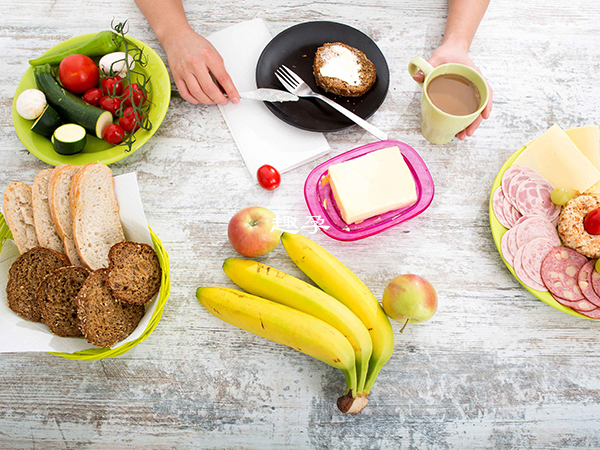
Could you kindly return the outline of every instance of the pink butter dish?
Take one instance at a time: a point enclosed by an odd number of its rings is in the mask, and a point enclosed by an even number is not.
[[[402,142],[391,140],[386,140],[364,145],[339,155],[317,166],[307,177],[304,188],[304,194],[308,208],[312,216],[319,221],[319,228],[327,235],[335,239],[343,241],[350,241],[362,239],[379,233],[391,227],[406,221],[420,214],[428,208],[434,198],[434,183],[426,164],[413,148]],[[349,225],[343,221],[327,178],[328,170],[331,165],[350,160],[374,151],[395,146],[398,147],[415,180],[417,195],[417,200],[414,204],[378,215],[360,222]]]

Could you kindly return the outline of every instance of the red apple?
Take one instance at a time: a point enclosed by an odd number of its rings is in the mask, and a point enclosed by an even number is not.
[[[228,237],[231,244],[235,251],[246,257],[256,257],[264,255],[276,248],[280,241],[281,231],[278,227],[275,214],[271,211],[263,207],[255,206],[242,209],[231,218],[228,228]]]
[[[438,303],[437,294],[433,286],[425,279],[417,275],[407,274],[395,277],[388,283],[384,290],[382,301],[384,310],[389,317],[404,324],[427,321],[436,313]]]

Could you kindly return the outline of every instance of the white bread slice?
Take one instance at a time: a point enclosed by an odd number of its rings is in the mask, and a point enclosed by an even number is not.
[[[61,253],[65,251],[62,239],[58,233],[51,214],[48,198],[48,189],[49,181],[54,169],[46,169],[39,172],[35,178],[32,188],[32,193],[33,215],[36,234],[40,246],[54,250]]]
[[[63,242],[64,250],[73,265],[78,266],[84,266],[77,251],[73,237],[73,232],[70,199],[70,187],[73,176],[79,171],[81,167],[67,164],[63,164],[55,168],[49,182],[48,189],[48,196],[50,211],[58,233]]]
[[[12,233],[14,241],[20,253],[22,254],[38,246],[39,246],[34,224],[32,200],[32,190],[30,186],[23,182],[13,182],[8,185],[3,195],[3,208],[6,221]]]
[[[115,195],[111,168],[101,163],[91,163],[83,166],[74,177],[71,184],[71,209],[73,221],[73,234],[79,255],[84,264],[92,270],[108,267],[108,254],[111,247],[115,244],[125,240],[120,220],[118,206]]]

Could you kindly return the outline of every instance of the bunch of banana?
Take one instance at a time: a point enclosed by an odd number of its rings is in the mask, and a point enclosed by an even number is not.
[[[297,278],[255,261],[235,258],[227,259],[223,265],[224,272],[247,293],[223,287],[197,288],[197,299],[214,315],[236,326],[314,357],[342,371],[346,379],[346,394],[338,399],[338,407],[342,412],[357,414],[368,404],[367,397],[381,369],[391,356],[394,345],[393,331],[389,320],[377,300],[363,282],[335,257],[313,241],[298,234],[284,233],[281,238],[284,248],[297,266],[322,289],[317,288]]]

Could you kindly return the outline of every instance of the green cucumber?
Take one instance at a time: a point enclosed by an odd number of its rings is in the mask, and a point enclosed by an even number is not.
[[[41,56],[35,59],[29,61],[30,65],[35,66],[46,64],[59,64],[64,58],[73,54],[82,54],[90,57],[103,55],[117,51],[123,42],[123,36],[110,30],[106,30],[98,33],[93,37],[86,41],[82,42],[63,48],[56,50],[49,50]]]
[[[46,137],[51,137],[55,130],[57,128],[63,123],[59,115],[54,108],[50,105],[46,105],[46,106],[42,113],[35,121],[31,127],[31,131]]]
[[[87,140],[87,134],[85,129],[80,125],[72,123],[59,126],[54,132],[51,139],[56,152],[62,155],[72,155],[81,152],[85,147]]]
[[[48,64],[34,67],[33,72],[38,88],[44,93],[49,104],[53,106],[65,122],[69,122],[78,124],[82,126],[91,134],[101,139],[104,129],[113,122],[113,117],[110,112],[89,104],[66,90],[58,84],[52,72],[52,67]]]

